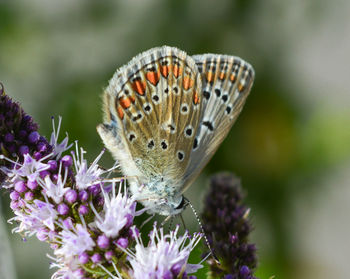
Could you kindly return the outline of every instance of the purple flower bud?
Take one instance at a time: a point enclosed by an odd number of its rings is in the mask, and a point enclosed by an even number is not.
[[[39,142],[37,145],[37,150],[41,152],[45,152],[47,149],[47,143],[45,142]]]
[[[97,245],[102,249],[107,249],[109,247],[110,241],[108,237],[104,235],[100,235],[97,239]]]
[[[89,192],[94,196],[97,196],[101,191],[101,187],[98,183],[97,185],[93,185],[89,187],[88,188]]]
[[[37,143],[40,138],[40,136],[38,132],[36,131],[34,131],[30,133],[28,137],[28,141],[31,143]]]
[[[65,193],[65,198],[67,202],[71,204],[75,202],[77,199],[77,192],[75,190],[71,189],[69,190]]]
[[[240,270],[240,275],[244,278],[245,278],[249,275],[250,275],[251,272],[248,266],[244,265],[243,265]]]
[[[48,170],[44,170],[40,172],[40,176],[43,180],[46,176],[50,175],[50,172]]]
[[[29,147],[25,145],[22,145],[21,147],[20,145],[19,152],[22,156],[23,155],[29,153]]]
[[[38,161],[42,158],[42,154],[39,152],[34,152],[34,156],[33,154],[34,159]]]
[[[48,238],[48,230],[45,228],[39,228],[36,234],[37,237],[39,241],[46,241]]]
[[[126,228],[131,226],[133,223],[134,216],[130,214],[128,214],[126,215],[127,223],[125,225]]]
[[[17,201],[20,196],[20,194],[16,191],[12,191],[10,194],[10,199],[14,201],[15,201],[16,199]]]
[[[109,261],[111,260],[114,255],[114,252],[112,251],[108,251],[104,253],[106,254],[104,255],[106,260]]]
[[[79,262],[82,264],[87,264],[89,261],[89,255],[85,252],[84,252],[80,254],[79,257]]]
[[[174,278],[171,272],[172,271],[166,270],[163,275],[162,278],[165,279],[173,279]],[[182,277],[185,278],[187,277]]]
[[[7,133],[4,138],[5,142],[12,142],[14,139],[14,135],[11,133]]]
[[[57,210],[60,215],[67,215],[69,212],[69,207],[64,203],[62,203],[58,205]]]
[[[72,165],[73,161],[72,157],[70,155],[66,155],[61,159],[61,163],[62,162],[64,167],[70,167]]]
[[[31,190],[35,190],[38,186],[38,185],[37,181],[33,180],[34,181],[28,180],[27,183],[27,187]]]
[[[84,205],[80,205],[78,209],[79,214],[84,215],[88,214],[89,213],[89,209],[88,206]]]
[[[91,258],[92,262],[96,264],[97,263],[98,263],[102,260],[102,256],[98,253],[96,253],[92,255]]]
[[[27,193],[26,191],[24,198],[25,200],[29,201],[33,200],[34,196],[34,193],[29,191]]]
[[[84,202],[88,200],[89,196],[88,192],[84,190],[80,191],[78,196],[79,196],[80,201]]]
[[[128,239],[126,238],[120,238],[117,240],[117,244],[116,242],[117,246],[118,246],[125,249],[126,247],[127,249],[128,243]]]
[[[171,271],[175,277],[177,277],[181,271],[182,267],[182,265],[178,263],[176,264],[175,264],[171,267]]]
[[[58,174],[54,174],[51,176],[53,181],[57,181],[59,177],[59,175]]]
[[[73,227],[73,223],[71,218],[69,217],[65,219],[62,221],[63,226],[67,229],[72,229]]]
[[[58,165],[57,166],[57,161],[55,160],[49,160],[48,163],[49,167],[50,165],[49,170],[53,171],[56,170]]]
[[[18,201],[11,201],[10,203],[10,207],[13,211],[14,210],[18,209],[19,205]]]
[[[21,193],[25,192],[27,188],[25,182],[21,180],[19,181],[17,181],[14,186],[14,188],[17,192]]]

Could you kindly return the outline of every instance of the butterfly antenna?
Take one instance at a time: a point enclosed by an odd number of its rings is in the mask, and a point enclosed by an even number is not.
[[[210,251],[210,252],[202,261],[202,262],[207,259],[210,254],[211,254],[218,265],[220,265],[220,261],[219,260],[216,256],[209,242],[205,232],[201,221],[196,211],[191,203],[188,199],[184,197],[184,198],[187,203],[191,208],[196,218],[201,230],[207,246]]]

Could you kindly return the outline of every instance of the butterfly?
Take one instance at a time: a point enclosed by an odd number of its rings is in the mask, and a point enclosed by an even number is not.
[[[104,92],[104,122],[96,127],[104,143],[118,162],[124,175],[128,177],[131,192],[147,209],[149,213],[169,216],[179,214],[186,205],[183,193],[191,184],[211,158],[229,131],[241,111],[251,88],[254,78],[254,71],[251,65],[237,57],[217,54],[206,54],[190,56],[176,47],[163,46],[150,49],[133,58],[128,64],[117,70]]]

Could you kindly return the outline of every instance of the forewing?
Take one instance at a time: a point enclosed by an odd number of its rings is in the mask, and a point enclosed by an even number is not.
[[[123,141],[123,145],[140,171],[147,177],[162,176],[179,179],[183,177],[188,164],[195,136],[199,123],[202,102],[201,93],[201,79],[194,60],[184,52],[172,47],[158,47],[145,52],[136,57],[127,65],[123,67],[115,74],[105,92],[105,121],[114,127],[114,133]],[[123,156],[118,154],[114,156],[123,163]]]
[[[224,55],[208,54],[192,56],[195,61],[202,78],[203,101],[200,121],[189,164],[185,176],[185,183],[183,191],[197,176],[205,165],[206,165],[228,133],[231,127],[240,113],[250,91],[254,78],[254,71],[251,65],[237,57]]]

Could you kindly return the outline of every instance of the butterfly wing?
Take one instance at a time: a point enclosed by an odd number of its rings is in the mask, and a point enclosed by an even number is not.
[[[194,60],[184,52],[176,48],[164,46],[147,51],[134,58],[129,64],[123,67],[114,75],[105,91],[105,110],[104,124],[98,126],[98,131],[106,146],[120,163],[123,173],[128,176],[138,176],[143,183],[147,183],[147,179],[155,179],[159,177],[173,181],[177,181],[180,185],[189,161],[195,135],[198,128],[202,102],[201,97],[201,79]]]
[[[208,54],[192,56],[195,61],[202,78],[202,88],[203,102],[199,125],[191,155],[191,160],[186,171],[184,187],[182,191],[196,178],[202,169],[209,161],[221,143],[227,135],[231,127],[240,113],[250,91],[254,78],[254,71],[251,65],[237,57],[224,55]]]

